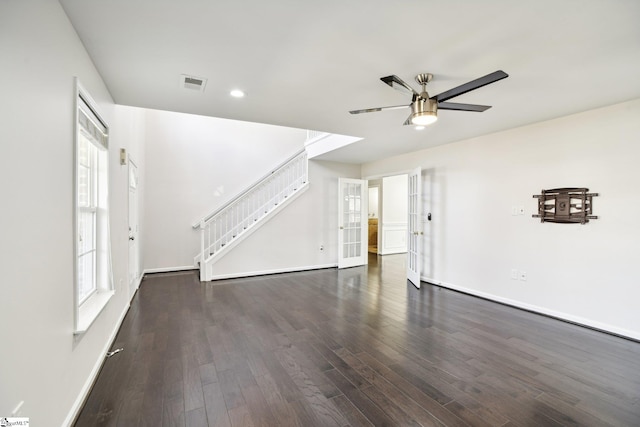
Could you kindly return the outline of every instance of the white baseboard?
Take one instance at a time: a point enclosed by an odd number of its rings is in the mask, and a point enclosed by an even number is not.
[[[176,272],[181,271],[198,270],[198,267],[191,265],[189,266],[164,267],[158,268],[153,268],[145,269],[143,272],[143,277],[145,273],[146,274],[157,273]]]
[[[320,269],[333,268],[337,267],[337,263],[331,263],[331,264],[297,267],[286,268],[267,270],[248,272],[234,273],[217,275],[212,277],[212,281],[227,279],[231,279],[238,278],[260,276],[265,275],[296,272],[315,270]]]
[[[90,392],[92,387],[95,382],[105,360],[105,356],[113,344],[124,319],[130,307],[130,303],[127,303],[124,308],[104,347],[98,357],[91,372],[69,412],[62,425],[66,427],[71,427],[79,414]]]
[[[429,283],[435,285],[461,292],[499,303],[533,312],[554,318],[601,331],[638,341],[640,341],[640,333],[638,332],[614,326],[582,317],[569,314],[526,303],[520,301],[502,297],[492,294],[440,281],[426,277],[421,277],[421,280]]]

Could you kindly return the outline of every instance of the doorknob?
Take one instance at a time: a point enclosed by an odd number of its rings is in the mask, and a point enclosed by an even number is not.
[[[342,230],[345,228],[342,226],[340,226],[339,229]]]
[[[132,236],[130,236],[129,239],[130,240],[132,241],[136,239]]]

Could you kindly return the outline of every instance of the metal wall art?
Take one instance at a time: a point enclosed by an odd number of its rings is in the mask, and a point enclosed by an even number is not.
[[[558,188],[556,189],[542,190],[541,195],[533,195],[533,197],[538,199],[538,213],[531,216],[535,218],[540,218],[542,222],[569,223],[579,223],[584,224],[588,223],[590,219],[598,219],[593,213],[592,197],[598,196],[598,193],[588,193],[589,188]]]

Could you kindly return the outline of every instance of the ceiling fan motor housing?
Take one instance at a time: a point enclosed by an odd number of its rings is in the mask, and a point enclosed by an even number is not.
[[[427,92],[423,92],[418,99],[411,104],[412,111],[411,118],[412,124],[419,125],[427,125],[437,121],[437,101],[429,98]]]

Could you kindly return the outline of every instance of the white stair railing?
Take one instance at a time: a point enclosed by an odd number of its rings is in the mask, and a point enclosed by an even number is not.
[[[200,229],[201,237],[201,244],[199,257],[201,274],[201,280],[211,280],[203,274],[204,268],[212,259],[220,255],[227,248],[256,226],[260,221],[298,192],[308,185],[308,164],[306,151],[303,149],[274,169],[224,205],[205,217],[199,222],[192,226]]]

